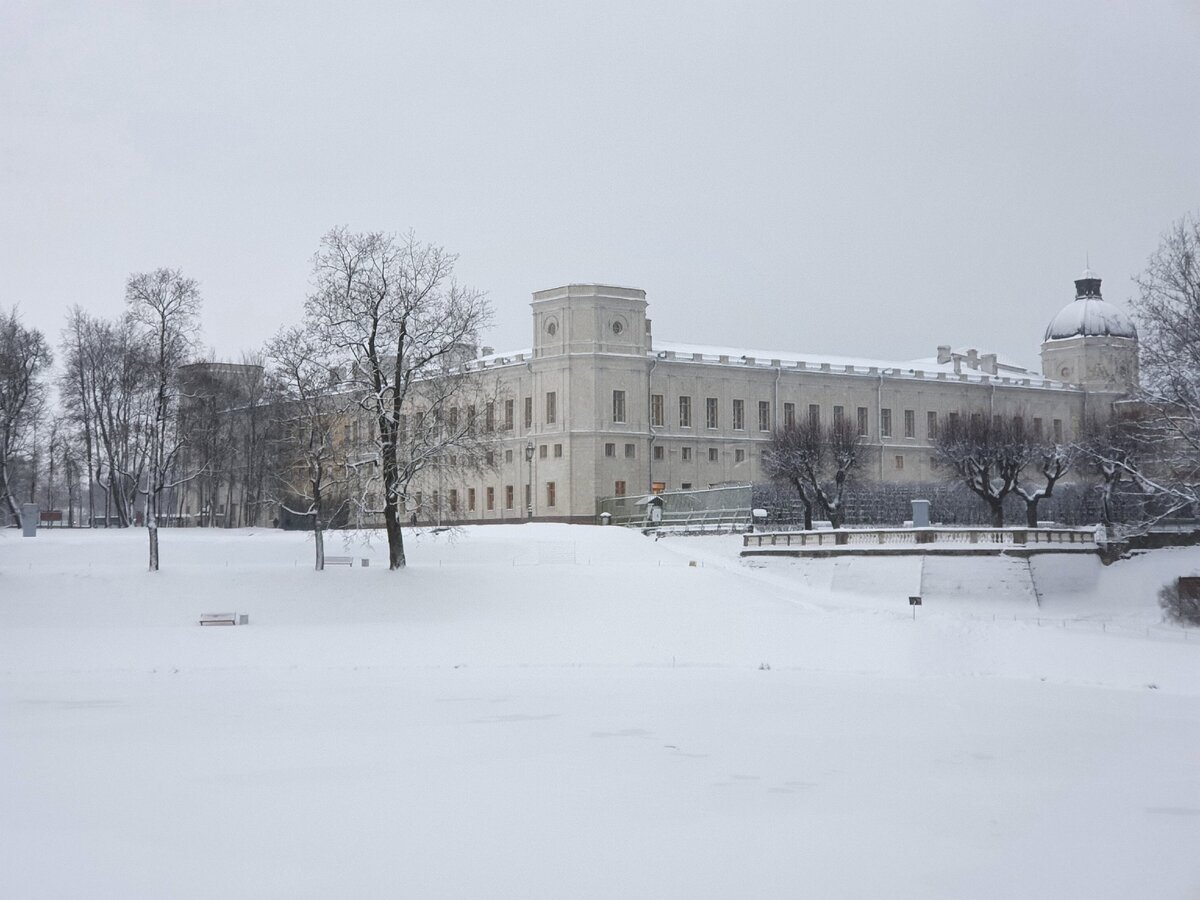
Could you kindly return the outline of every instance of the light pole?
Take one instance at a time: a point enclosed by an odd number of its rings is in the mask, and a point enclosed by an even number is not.
[[[533,443],[530,439],[525,448],[525,456],[528,466],[527,497],[527,517],[532,520],[533,514],[533,461],[535,448]]]

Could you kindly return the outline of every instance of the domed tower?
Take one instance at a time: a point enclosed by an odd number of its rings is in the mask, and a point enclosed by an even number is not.
[[[1043,374],[1048,378],[1096,390],[1128,391],[1138,383],[1138,337],[1136,327],[1126,314],[1102,298],[1100,276],[1088,269],[1075,281],[1076,297],[1053,318],[1046,329],[1041,352]]]

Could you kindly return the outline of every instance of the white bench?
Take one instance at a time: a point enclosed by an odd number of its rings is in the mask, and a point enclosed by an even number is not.
[[[228,613],[201,614],[199,624],[202,626],[217,625],[223,625],[233,626],[238,624],[238,617],[236,613],[232,612]]]
[[[353,567],[354,562],[353,557],[347,556],[324,556],[324,566],[344,566]]]

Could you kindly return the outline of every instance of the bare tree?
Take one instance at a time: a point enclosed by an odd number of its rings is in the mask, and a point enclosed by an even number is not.
[[[1013,490],[1026,504],[1026,526],[1036,528],[1038,524],[1038,511],[1040,502],[1051,498],[1056,484],[1071,470],[1076,454],[1075,446],[1041,442],[1036,440],[1029,440],[1027,446],[1028,465],[1035,466],[1040,484],[1024,484],[1025,473],[1021,474],[1022,481],[1018,481]],[[1020,429],[1014,428],[1013,439],[1020,440],[1023,436]]]
[[[764,469],[771,478],[791,485],[798,493],[805,512],[805,529],[812,529],[812,508],[816,505],[836,529],[844,524],[844,497],[855,472],[862,469],[871,451],[853,425],[848,420],[840,419],[825,427],[816,422],[804,421],[776,431],[763,455]]]
[[[1120,404],[1114,415],[1104,419],[1090,417],[1084,424],[1084,428],[1076,447],[1081,458],[1084,471],[1094,478],[1100,498],[1101,521],[1108,529],[1116,525],[1115,501],[1121,494],[1132,491],[1143,496],[1146,492],[1142,485],[1143,465],[1153,449],[1144,444],[1144,413],[1139,404]]]
[[[46,402],[46,387],[43,376],[51,364],[51,354],[45,338],[37,329],[24,327],[15,308],[7,313],[0,310],[0,497],[14,520],[21,521],[21,512],[16,500],[16,473],[19,458],[35,450],[33,435]],[[31,483],[31,490],[36,483],[36,477]]]
[[[1030,445],[1012,420],[989,416],[980,412],[951,414],[934,439],[935,456],[948,465],[953,476],[990,507],[993,527],[1004,527],[1004,499],[1016,489],[1022,472],[1031,457]]]
[[[1195,506],[1200,500],[1200,215],[1184,216],[1163,236],[1145,271],[1136,280],[1139,294],[1130,302],[1139,328],[1142,386],[1136,397],[1136,415],[1127,416],[1106,463],[1158,500],[1158,518]],[[1134,460],[1127,455],[1134,444],[1140,451]]]
[[[315,288],[305,308],[329,360],[344,367],[342,381],[374,424],[374,438],[382,490],[382,508],[389,549],[389,569],[405,566],[402,524],[410,484],[452,454],[460,457],[460,465],[475,465],[481,453],[480,431],[462,415],[456,427],[449,427],[449,410],[457,403],[472,403],[469,397],[479,390],[480,377],[467,366],[480,331],[490,319],[490,306],[481,292],[459,286],[452,278],[456,257],[441,248],[418,242],[411,233],[401,237],[383,233],[354,233],[340,227],[327,232],[314,259]]]
[[[149,569],[156,572],[159,568],[158,524],[164,493],[189,478],[189,473],[177,473],[175,464],[183,441],[178,425],[179,386],[178,369],[192,354],[198,330],[200,295],[196,281],[184,277],[178,269],[163,269],[131,275],[126,286],[126,303],[131,320],[138,325],[148,348],[152,402],[146,426],[148,456],[143,491],[146,501],[145,519],[149,537]]]
[[[348,407],[356,402],[353,396],[339,390],[339,375],[328,366],[323,348],[310,332],[295,327],[280,331],[268,344],[266,352],[271,362],[270,381],[275,402],[273,407],[286,435],[285,452],[277,471],[278,501],[287,512],[309,519],[314,535],[316,571],[325,569],[324,530],[331,518],[349,502],[348,473],[345,457],[346,448],[338,445],[337,430],[347,419]]]

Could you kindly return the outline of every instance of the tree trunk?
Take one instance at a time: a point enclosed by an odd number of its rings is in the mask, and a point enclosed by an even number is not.
[[[313,517],[315,552],[315,567],[317,571],[323,571],[325,566],[325,556],[323,538],[323,525],[319,515],[314,512]]]
[[[385,527],[388,541],[389,559],[389,569],[393,570],[406,567],[406,563],[401,526],[395,500],[386,503],[384,511]]]
[[[1038,528],[1038,505],[1041,498],[1036,498],[1031,498],[1026,500],[1026,523],[1029,528]]]
[[[1000,528],[1004,527],[1004,513],[1002,500],[993,498],[989,498],[988,502],[991,509],[992,517],[992,527]]]
[[[157,518],[148,506],[147,513],[147,528],[149,543],[149,571],[156,572],[159,570],[159,548]]]

